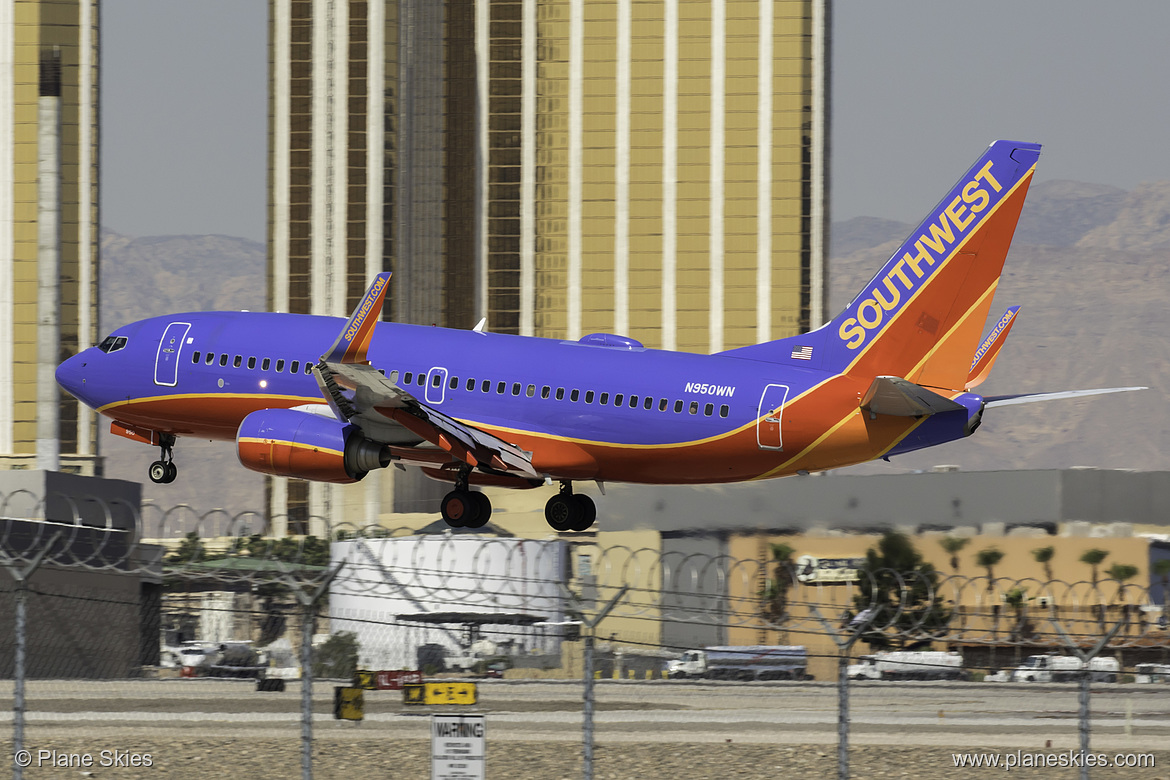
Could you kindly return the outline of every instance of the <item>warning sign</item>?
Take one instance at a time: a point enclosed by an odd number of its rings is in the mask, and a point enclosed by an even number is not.
[[[432,744],[432,780],[483,780],[485,776],[485,759],[486,751],[485,718],[481,715],[433,715],[431,720]]]
[[[445,683],[430,682],[418,684],[403,684],[404,704],[433,705],[473,705],[477,703],[477,691],[476,684],[472,682],[455,682]]]
[[[363,689],[354,687],[335,687],[334,710],[335,719],[344,719],[362,721],[364,714],[364,708]]]

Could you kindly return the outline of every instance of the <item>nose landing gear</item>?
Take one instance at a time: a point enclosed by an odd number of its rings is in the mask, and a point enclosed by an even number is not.
[[[173,461],[173,447],[176,441],[175,436],[168,434],[160,434],[161,459],[152,463],[148,471],[151,481],[157,484],[170,484],[177,478],[177,468]]]
[[[561,484],[560,492],[552,497],[546,504],[545,511],[546,520],[552,529],[559,532],[571,531],[582,532],[592,526],[596,519],[596,505],[588,495],[573,494],[571,481],[565,479]]]

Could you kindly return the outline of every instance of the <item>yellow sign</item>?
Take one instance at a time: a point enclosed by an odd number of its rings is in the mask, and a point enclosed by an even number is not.
[[[473,705],[477,703],[477,685],[472,682],[430,682],[418,684],[407,684],[403,685],[404,697],[404,703],[408,705]]]
[[[367,690],[376,690],[376,673],[372,671],[358,670],[355,675],[354,686],[360,688]]]
[[[364,715],[364,706],[363,689],[351,687],[335,687],[334,710],[335,719],[362,720]]]

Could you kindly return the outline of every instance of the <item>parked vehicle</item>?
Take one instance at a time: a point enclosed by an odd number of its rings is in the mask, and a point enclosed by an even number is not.
[[[732,680],[795,680],[812,679],[807,673],[807,649],[803,646],[723,646],[685,651],[679,659],[668,662],[668,677],[673,679],[696,678]]]
[[[1084,667],[1083,661],[1078,657],[1050,654],[1030,655],[1027,660],[1012,672],[1012,680],[1016,682],[1063,682],[1079,680]],[[1107,657],[1098,657],[1091,659],[1089,667],[1092,682],[1117,682],[1120,672],[1120,666],[1117,658]]]
[[[1135,665],[1135,682],[1144,684],[1155,683],[1170,683],[1170,664],[1143,663]]]
[[[469,647],[460,649],[459,654],[445,657],[445,666],[448,671],[459,671],[468,672],[473,671],[477,664],[484,664],[485,669],[489,662],[496,660],[499,656],[497,644],[487,639],[481,639],[471,643]]]
[[[959,653],[938,651],[891,651],[862,656],[857,664],[850,664],[847,669],[847,676],[853,680],[962,680],[968,677],[962,666],[962,657]]]

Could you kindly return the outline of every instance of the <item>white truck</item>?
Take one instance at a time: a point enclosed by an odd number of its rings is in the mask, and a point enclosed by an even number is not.
[[[812,679],[806,674],[808,654],[805,646],[722,646],[686,651],[678,659],[670,661],[667,668],[668,677],[672,679],[699,678],[718,680],[797,680]]]
[[[495,643],[487,639],[473,641],[469,647],[461,649],[458,655],[448,656],[444,659],[447,670],[469,672],[478,664],[482,662],[486,663],[490,659],[497,657],[499,649]]]
[[[1011,680],[1017,682],[1066,682],[1079,680],[1084,667],[1083,661],[1078,657],[1050,654],[1030,655],[1024,663],[1011,672]],[[1119,679],[1120,669],[1118,659],[1110,657],[1098,657],[1091,659],[1089,667],[1091,682],[1115,682]]]
[[[1135,665],[1135,682],[1144,684],[1157,683],[1170,683],[1170,664],[1143,663]]]
[[[862,656],[857,664],[852,664],[847,667],[847,674],[850,680],[964,680],[967,676],[962,667],[962,657],[959,653],[938,651],[891,651]]]

